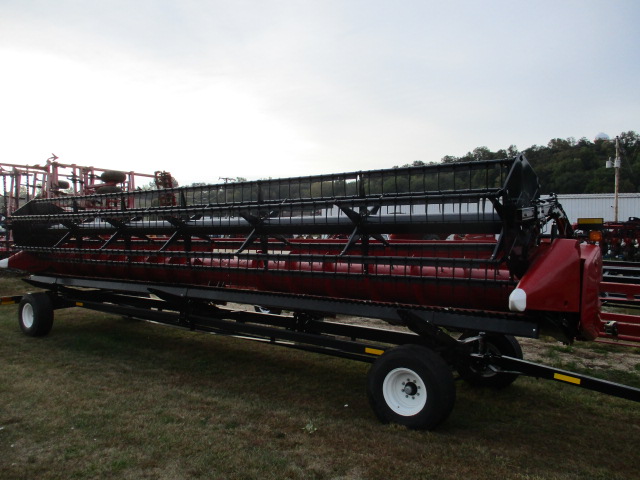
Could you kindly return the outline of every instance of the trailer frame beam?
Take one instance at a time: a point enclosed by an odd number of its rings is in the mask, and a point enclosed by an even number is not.
[[[519,314],[496,312],[488,312],[442,307],[427,307],[361,300],[352,300],[304,295],[248,290],[220,287],[209,287],[121,281],[61,276],[34,275],[25,280],[32,285],[53,290],[63,287],[100,289],[115,292],[154,294],[162,298],[216,302],[229,302],[252,305],[262,305],[294,311],[320,312],[380,319],[394,325],[406,325],[405,318],[400,312],[409,312],[426,322],[455,331],[474,331],[481,330],[532,338],[537,338],[540,330],[538,323],[535,319]]]

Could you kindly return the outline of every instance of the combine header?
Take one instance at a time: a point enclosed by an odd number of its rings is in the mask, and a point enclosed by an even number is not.
[[[45,335],[51,330],[54,309],[77,306],[133,316],[197,330],[254,339],[373,363],[368,380],[368,397],[379,419],[418,428],[434,428],[450,414],[455,397],[452,369],[472,384],[504,388],[522,374],[552,379],[640,401],[639,390],[527,362],[514,336],[537,338],[543,332],[567,341],[596,339],[600,326],[601,253],[598,246],[574,240],[570,224],[555,198],[540,199],[537,177],[523,155],[515,158],[160,190],[34,200],[15,211],[8,221],[18,253],[3,261],[3,266],[31,272],[30,283],[48,290],[21,298],[20,325],[27,335]],[[405,328],[371,328],[344,323],[342,315],[376,318]],[[228,303],[256,306],[255,310],[239,309]]]

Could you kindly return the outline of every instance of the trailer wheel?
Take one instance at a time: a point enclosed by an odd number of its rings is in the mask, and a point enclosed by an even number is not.
[[[24,334],[35,337],[47,335],[51,330],[53,323],[53,304],[48,294],[44,292],[25,294],[19,305],[19,325]]]
[[[519,374],[497,372],[481,362],[472,359],[460,364],[457,368],[461,378],[471,385],[478,387],[488,387],[497,389],[504,388],[510,385],[518,378]],[[523,353],[520,345],[516,338],[510,335],[496,334],[487,334],[484,339],[486,352],[498,355],[503,355],[520,359],[523,359]],[[472,353],[479,353],[480,343],[475,341],[472,346]],[[466,334],[459,337],[462,339],[472,336],[471,334]]]
[[[445,420],[450,414],[455,402],[455,386],[450,368],[440,356],[428,348],[417,345],[403,345],[387,351],[373,364],[368,374],[367,387],[367,395],[373,410],[380,421],[400,424],[412,429],[433,429]]]

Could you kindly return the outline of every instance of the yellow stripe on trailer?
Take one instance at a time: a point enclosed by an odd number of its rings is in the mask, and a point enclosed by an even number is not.
[[[581,380],[582,379],[558,373],[554,373],[554,377],[552,377],[556,380],[574,384],[579,385],[581,384]]]
[[[12,305],[20,302],[21,298],[21,296],[12,296],[10,297],[0,297],[0,305]]]
[[[384,350],[366,347],[365,349],[365,353],[371,354],[374,355],[382,355],[384,352]]]
[[[578,221],[578,225],[602,225],[604,222],[604,218],[579,218]]]
[[[84,305],[84,303],[82,302],[75,302],[75,305],[78,307],[83,307]]]

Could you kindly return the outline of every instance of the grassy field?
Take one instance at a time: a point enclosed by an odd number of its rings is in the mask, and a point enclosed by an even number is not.
[[[640,477],[640,405],[552,382],[522,378],[505,391],[476,390],[459,382],[457,404],[450,419],[437,432],[417,432],[378,423],[368,406],[365,393],[366,364],[228,338],[189,332],[78,309],[57,311],[53,332],[45,338],[27,338],[18,329],[15,306],[0,308],[0,479],[30,479],[383,479],[636,479]],[[600,346],[563,347],[557,344],[544,345],[550,363],[565,364],[572,358],[614,359],[607,366],[591,369],[591,374],[640,386],[640,351]],[[0,277],[0,296],[26,291],[18,279]],[[580,362],[568,366],[585,368]]]

